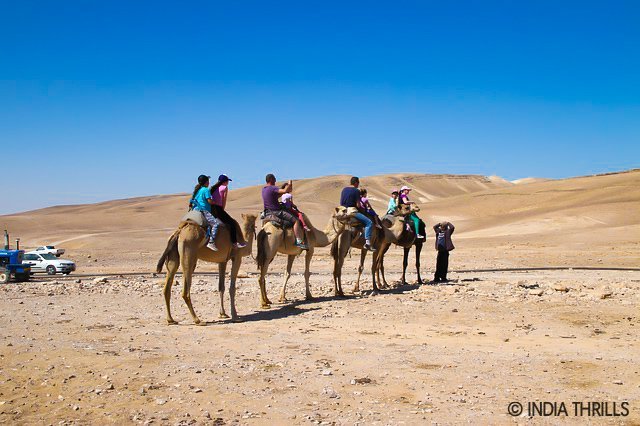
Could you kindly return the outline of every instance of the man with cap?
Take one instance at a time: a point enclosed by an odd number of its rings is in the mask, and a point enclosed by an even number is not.
[[[420,232],[421,226],[421,220],[414,211],[408,217],[413,221],[414,225],[414,230],[416,234],[416,238],[420,239],[424,239],[426,235],[422,235]],[[413,204],[414,202],[409,199],[408,195],[411,190],[411,188],[407,186],[402,186],[400,189],[399,204]]]
[[[225,173],[218,176],[218,182],[212,186],[210,190],[212,195],[212,214],[221,221],[226,224],[229,229],[232,242],[236,248],[244,248],[247,244],[243,241],[239,241],[237,231],[238,223],[225,211],[228,192],[228,184],[231,180]]]

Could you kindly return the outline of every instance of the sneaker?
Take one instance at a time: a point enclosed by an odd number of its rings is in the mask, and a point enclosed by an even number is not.
[[[307,232],[311,232],[311,229],[308,227],[304,227],[304,230]]]
[[[242,248],[246,247],[246,243],[244,243],[238,242],[234,244],[234,247],[238,249],[242,249]]]
[[[418,235],[417,238],[420,239],[425,239],[425,236],[422,235]]]
[[[216,242],[209,242],[211,243],[207,244],[207,248],[211,249],[213,251],[218,251],[218,249],[215,243]]]
[[[367,243],[363,247],[364,249],[370,251],[374,252],[377,250],[374,247]]]
[[[302,242],[295,241],[295,246],[301,248],[303,250],[308,250],[308,246]]]

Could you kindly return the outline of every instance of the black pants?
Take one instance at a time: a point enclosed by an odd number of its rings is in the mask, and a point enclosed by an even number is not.
[[[228,227],[230,234],[231,238],[231,242],[234,244],[238,242],[237,237],[237,229],[238,223],[220,206],[216,205],[212,205],[212,214],[218,219],[224,223]]]
[[[419,235],[426,236],[426,226],[425,222],[421,219],[420,218],[419,225],[419,229],[418,231]]]
[[[434,281],[443,281],[447,280],[448,265],[449,253],[446,249],[438,249],[438,251]]]

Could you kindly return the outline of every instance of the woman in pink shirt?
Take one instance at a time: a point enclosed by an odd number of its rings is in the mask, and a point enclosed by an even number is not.
[[[218,182],[211,187],[212,203],[212,214],[218,219],[227,225],[228,229],[229,229],[232,242],[236,248],[242,248],[246,246],[246,243],[238,241],[237,229],[238,223],[225,211],[228,191],[228,183],[232,180],[224,174],[221,174],[218,178]]]

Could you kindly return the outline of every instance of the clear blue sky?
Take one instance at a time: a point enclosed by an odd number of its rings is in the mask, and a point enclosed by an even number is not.
[[[19,1],[0,1],[0,136],[3,182],[0,186],[0,214],[52,205],[191,191],[197,174],[230,174],[236,186],[260,184],[268,171],[282,178],[299,178],[341,173],[366,175],[396,172],[496,174],[509,179],[532,176],[563,177],[640,167],[640,1],[430,1],[360,2],[300,1],[291,2],[195,1]]]

